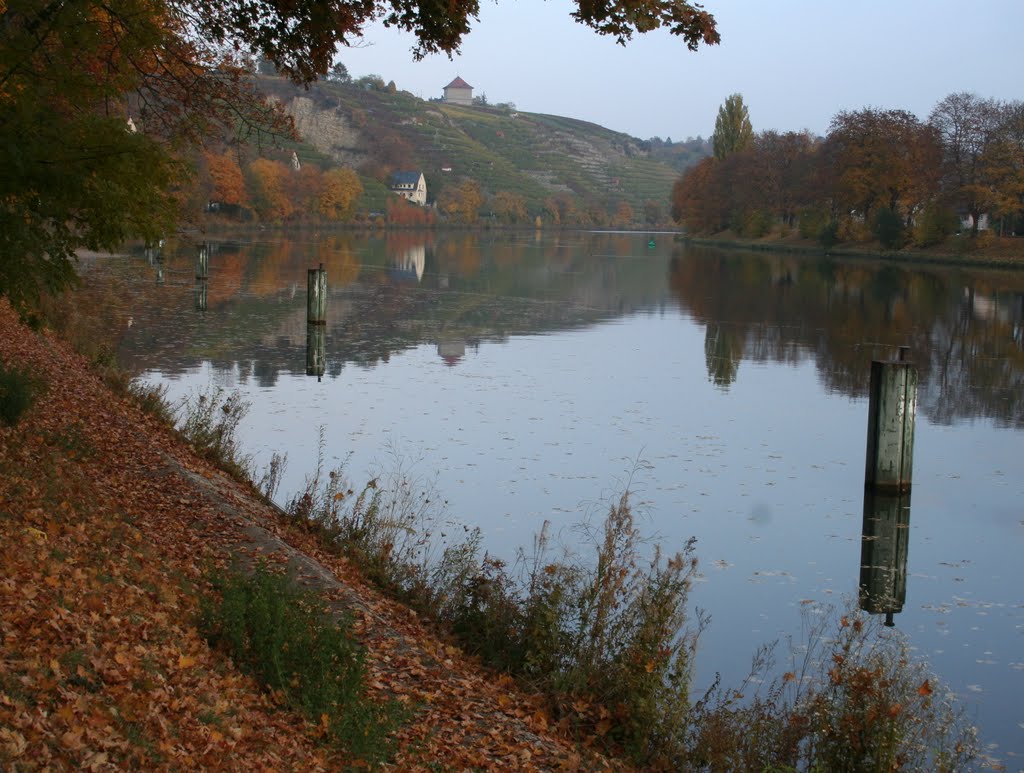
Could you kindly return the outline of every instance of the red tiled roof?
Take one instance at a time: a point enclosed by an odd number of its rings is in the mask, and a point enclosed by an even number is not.
[[[450,88],[466,88],[471,89],[474,88],[467,83],[461,78],[457,76],[451,83],[444,87],[445,89]]]

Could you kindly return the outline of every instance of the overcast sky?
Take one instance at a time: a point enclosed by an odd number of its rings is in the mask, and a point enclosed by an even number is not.
[[[493,103],[512,102],[522,111],[557,114],[587,120],[645,139],[655,136],[676,140],[712,134],[718,107],[729,93],[741,92],[755,129],[802,130],[825,134],[831,117],[840,110],[872,107],[908,109],[923,119],[944,95],[965,90],[1005,100],[1024,99],[1024,0],[861,0],[707,0],[704,5],[717,18],[722,44],[690,53],[681,41],[661,31],[637,36],[624,48],[571,20],[572,0],[481,0],[481,14],[453,61],[442,55],[413,62],[411,37],[376,25],[367,30],[364,47],[341,49],[340,56],[353,78],[374,73],[423,99],[438,97],[457,74]]]

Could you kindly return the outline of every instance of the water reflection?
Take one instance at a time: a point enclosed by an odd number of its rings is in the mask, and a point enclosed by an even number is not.
[[[326,331],[323,325],[308,322],[307,326],[306,349],[306,376],[316,376],[320,382],[325,372],[326,354]]]
[[[207,311],[208,306],[209,284],[209,280],[205,278],[197,279],[194,291],[194,306],[196,311],[203,312]]]
[[[910,492],[897,495],[883,494],[866,489],[864,499],[859,585],[860,609],[872,614],[885,614],[887,627],[894,625],[894,615],[903,611],[907,589],[907,564],[910,528]]]
[[[146,336],[125,339],[122,356],[173,373],[197,366],[215,350],[234,367],[253,356],[247,339],[259,335],[259,368],[264,374],[305,373],[305,363],[294,347],[305,340],[301,279],[308,266],[324,263],[330,283],[325,374],[348,363],[367,367],[424,343],[447,352],[451,339],[469,346],[519,335],[564,331],[639,312],[662,313],[673,304],[704,327],[704,364],[710,381],[725,391],[742,379],[742,362],[813,363],[828,390],[860,398],[866,394],[870,360],[895,345],[910,344],[921,373],[920,411],[942,425],[985,415],[1011,427],[1024,425],[1024,277],[1020,273],[929,267],[898,267],[868,262],[786,255],[743,254],[687,247],[661,240],[651,249],[645,238],[623,234],[558,234],[539,243],[528,236],[402,232],[385,235],[340,234],[313,241],[181,244],[167,246],[160,272],[168,291],[184,272],[211,275],[211,284],[196,283],[195,308],[219,314],[224,322],[215,332],[196,319],[185,321],[155,294],[147,305]],[[152,336],[160,338],[160,362],[152,361]]]
[[[706,365],[710,381],[725,388],[735,382],[741,361],[795,363],[813,359],[823,382],[833,391],[857,397],[867,394],[869,362],[891,346],[910,345],[921,374],[920,410],[933,422],[946,424],[981,416],[995,418],[1000,424],[1022,426],[1024,417],[1024,273],[954,268],[886,265],[871,262],[799,256],[747,254],[709,249],[684,249],[674,253],[669,272],[669,283],[682,309],[706,325]]]

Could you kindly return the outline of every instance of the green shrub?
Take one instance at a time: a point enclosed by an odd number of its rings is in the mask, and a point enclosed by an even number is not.
[[[238,391],[226,395],[224,387],[218,387],[209,393],[198,393],[185,398],[175,409],[179,430],[198,452],[235,476],[246,480],[250,478],[251,459],[241,453],[241,448],[237,438],[237,430],[249,407]]]
[[[798,228],[800,236],[805,239],[820,239],[823,230],[830,224],[831,218],[827,209],[823,207],[814,207],[808,206],[800,209],[797,213]]]
[[[34,403],[39,391],[38,382],[28,374],[18,368],[12,368],[0,363],[0,419],[5,425],[13,427],[19,422],[21,417]]]
[[[840,233],[840,223],[836,220],[829,220],[821,227],[817,234],[818,241],[826,248],[830,248],[841,240]]]
[[[449,629],[467,652],[481,657],[486,664],[517,676],[547,695],[555,711],[571,724],[642,761],[656,758],[689,706],[688,687],[697,632],[689,631],[685,604],[696,566],[692,541],[669,561],[641,540],[626,493],[609,510],[591,556],[560,555],[553,560],[546,527],[536,538],[532,556],[523,555],[511,570],[501,561],[479,554],[480,531],[454,527],[461,539],[446,538],[452,526],[444,521],[429,488],[400,470],[374,479],[357,494],[345,484],[341,469],[324,476],[321,463],[302,494],[293,498],[288,512],[312,525],[328,543],[345,552],[373,581]]]
[[[199,625],[212,645],[225,648],[239,665],[284,699],[286,704],[302,712],[310,721],[325,727],[332,741],[354,758],[371,763],[382,761],[391,752],[387,736],[396,727],[401,716],[395,704],[377,705],[365,696],[364,651],[350,634],[350,623],[345,617],[336,622],[328,615],[316,593],[298,588],[292,581],[258,566],[250,577],[238,571],[212,575],[211,583],[220,596],[217,601],[205,600]]]
[[[529,554],[522,551],[513,566],[479,553],[479,532],[469,530],[441,550],[432,544],[438,530],[451,528],[431,508],[433,497],[402,473],[378,477],[357,494],[345,485],[340,469],[325,477],[320,466],[302,495],[293,499],[292,513],[308,520],[332,546],[347,553],[372,579],[448,629],[464,650],[545,695],[558,722],[646,767],[686,770],[889,770],[894,768],[955,770],[975,753],[974,736],[947,695],[932,701],[926,691],[940,688],[922,663],[911,661],[905,641],[855,612],[837,622],[833,632],[821,623],[805,644],[803,664],[773,680],[772,648],[759,650],[749,679],[737,690],[716,684],[695,702],[691,700],[691,676],[699,635],[708,620],[700,614],[691,619],[686,604],[697,567],[693,540],[668,560],[640,537],[627,493],[610,506],[601,527],[589,532],[592,554],[553,550],[546,523]]]
[[[959,224],[956,214],[948,208],[938,203],[930,203],[924,209],[916,221],[913,231],[914,245],[921,247],[926,247],[941,243],[956,232]]]
[[[167,387],[163,385],[150,385],[140,381],[131,381],[127,387],[127,392],[142,410],[169,425],[174,426],[174,409],[167,400]]]
[[[873,221],[873,233],[882,246],[888,249],[900,249],[906,242],[905,226],[899,214],[887,207],[880,207],[877,212]]]
[[[689,723],[692,733],[687,743],[685,768],[718,770],[869,771],[916,770],[955,771],[968,769],[978,750],[975,728],[966,721],[963,711],[922,661],[911,659],[909,643],[901,633],[879,625],[878,620],[852,608],[842,615],[827,614],[805,628],[809,631],[791,670],[757,688],[752,677],[739,690],[716,687],[696,706]],[[763,650],[751,676],[762,675],[773,666],[769,650]]]

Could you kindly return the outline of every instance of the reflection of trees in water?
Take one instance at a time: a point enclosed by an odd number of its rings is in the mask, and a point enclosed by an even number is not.
[[[710,379],[725,387],[735,379],[740,359],[794,363],[813,357],[825,388],[850,395],[866,395],[871,359],[888,358],[896,346],[908,344],[921,376],[918,407],[932,421],[944,423],[981,415],[1009,425],[1024,425],[1024,274],[934,267],[901,267],[796,256],[685,248],[673,257],[669,279],[670,287],[683,309],[705,325],[705,355]]]
[[[227,360],[223,369],[243,368],[262,386],[273,386],[280,373],[305,373],[306,326],[304,296],[307,269],[323,262],[328,274],[329,293],[325,373],[336,378],[346,364],[370,367],[412,347],[453,337],[472,347],[485,340],[503,340],[512,335],[568,329],[639,309],[664,308],[670,297],[664,282],[664,259],[649,251],[646,240],[634,235],[576,234],[536,242],[533,235],[468,232],[449,234],[403,231],[369,235],[344,233],[308,240],[283,240],[258,244],[219,243],[210,262],[210,288],[217,291],[205,317],[184,313],[176,293],[186,286],[191,293],[194,255],[188,246],[166,256],[168,275],[182,278],[158,289],[148,286],[136,326],[122,343],[120,353],[125,363],[157,368],[172,376],[209,360]],[[620,260],[642,244],[644,260]]]
[[[710,324],[706,325],[705,340],[705,357],[709,378],[718,386],[726,388],[735,381],[738,366],[743,354],[744,342],[742,335],[733,327],[727,324]]]

